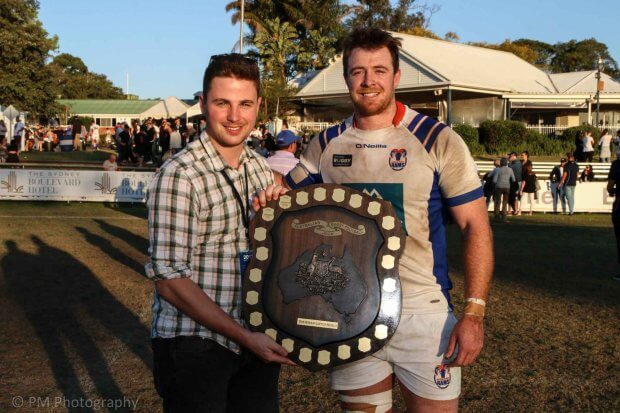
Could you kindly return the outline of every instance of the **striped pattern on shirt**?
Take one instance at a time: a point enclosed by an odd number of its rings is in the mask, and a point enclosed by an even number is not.
[[[244,146],[238,169],[234,169],[225,163],[212,144],[209,138],[204,132],[200,139],[190,143],[187,147],[165,163],[150,184],[147,196],[149,235],[149,258],[145,268],[147,277],[152,280],[190,278],[218,305],[233,319],[242,325],[241,279],[239,253],[249,248],[240,207],[221,171],[225,171],[241,196],[245,198],[245,168],[247,168],[249,196],[273,183],[273,174],[263,159],[255,155],[248,147]],[[239,352],[239,345],[226,337],[210,330],[191,319],[155,292],[153,306],[152,337],[199,336],[213,340],[235,352]]]

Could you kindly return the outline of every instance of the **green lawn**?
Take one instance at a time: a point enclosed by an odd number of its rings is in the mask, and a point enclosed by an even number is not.
[[[109,157],[110,153],[116,153],[116,152],[108,149],[104,149],[99,151],[92,151],[89,149],[86,151],[64,152],[25,152],[19,155],[21,162],[54,162],[63,163],[78,162],[82,163],[87,162],[91,162],[96,164],[100,164]]]
[[[45,411],[29,408],[15,409],[10,405],[15,395],[24,397],[119,398],[138,399],[138,412],[161,412],[160,401],[153,387],[149,338],[153,284],[142,276],[148,242],[145,207],[90,203],[28,203],[0,201],[0,299],[3,315],[0,331],[0,412]],[[464,369],[460,411],[468,412],[620,411],[620,345],[620,283],[610,277],[620,272],[609,214],[581,214],[570,216],[537,214],[512,218],[508,224],[493,224],[496,258],[495,272],[485,324],[485,348],[475,365]],[[336,395],[328,389],[326,372],[310,373],[300,368],[284,367],[280,378],[281,412],[339,412]],[[454,287],[453,300],[457,314],[463,307],[463,279],[458,228],[448,227],[448,255]],[[396,396],[395,413],[403,410],[402,400]]]

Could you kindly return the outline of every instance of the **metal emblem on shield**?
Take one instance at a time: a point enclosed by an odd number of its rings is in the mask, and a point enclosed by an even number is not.
[[[330,184],[309,186],[286,194],[259,211],[250,228],[253,257],[244,275],[243,290],[244,316],[250,330],[267,334],[289,351],[289,359],[312,371],[361,359],[379,350],[394,333],[400,319],[401,293],[398,271],[398,261],[404,247],[405,240],[401,225],[391,204],[346,187]]]

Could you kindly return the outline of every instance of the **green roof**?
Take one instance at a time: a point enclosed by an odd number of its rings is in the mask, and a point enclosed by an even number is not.
[[[86,114],[140,114],[162,101],[160,100],[103,100],[87,99],[81,100],[61,99],[56,101],[61,105],[69,107],[69,113]]]

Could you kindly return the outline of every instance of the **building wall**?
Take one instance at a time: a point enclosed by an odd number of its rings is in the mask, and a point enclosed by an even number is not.
[[[504,119],[505,103],[503,99],[492,97],[487,98],[480,98],[457,100],[452,100],[452,123],[464,123],[476,125],[485,120],[500,120]]]

